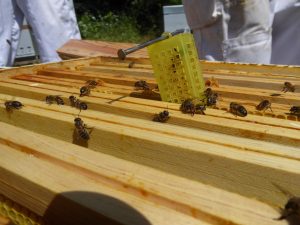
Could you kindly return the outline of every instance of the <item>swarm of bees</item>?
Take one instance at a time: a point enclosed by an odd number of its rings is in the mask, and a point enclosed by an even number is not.
[[[58,105],[64,105],[64,101],[63,100],[59,95],[48,95],[45,100],[47,104],[52,105],[50,104],[56,103]]]
[[[200,114],[205,115],[206,106],[200,103],[198,99],[187,99],[181,104],[180,109],[180,111],[184,113],[188,113],[194,116],[194,114]]]
[[[80,89],[80,97],[87,96],[89,96],[91,91],[91,89],[93,89],[100,84],[99,81],[92,80],[88,80],[88,82],[87,80],[84,87],[83,85]]]
[[[170,118],[169,113],[167,110],[163,110],[165,111],[158,113],[160,114],[155,114],[153,118],[153,121],[158,122],[164,123]]]
[[[21,102],[17,101],[7,101],[3,104],[5,104],[5,109],[6,107],[7,112],[11,112],[15,109],[18,110],[22,108],[24,106]]]
[[[140,80],[136,82],[135,83],[134,85],[137,90],[146,90],[146,91],[150,90],[149,84],[145,81],[144,80]]]
[[[74,119],[74,124],[77,135],[77,137],[87,141],[90,139],[90,132],[87,131],[88,128],[87,127],[79,116],[81,110],[87,110],[88,108],[87,103],[83,102],[78,99],[73,95],[72,94],[69,98],[70,106],[80,110],[79,114],[78,114],[77,118]],[[80,88],[80,95],[81,97],[90,94],[90,90],[96,87],[99,83],[98,81],[92,80],[87,80],[86,85]],[[52,104],[56,103],[58,105],[64,105],[64,102],[62,98],[58,95],[48,95],[45,100],[47,104],[51,105]],[[13,108],[18,109],[24,106],[20,103],[15,101],[10,101],[5,103],[7,110],[9,110]]]

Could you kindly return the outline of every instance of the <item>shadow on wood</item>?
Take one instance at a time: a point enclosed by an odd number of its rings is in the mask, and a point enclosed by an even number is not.
[[[130,206],[119,200],[112,197],[97,193],[76,191],[77,192],[67,192],[56,195],[43,216],[43,221],[52,225],[99,225],[103,224],[108,225],[133,224],[140,225],[150,225],[150,222],[141,214]]]

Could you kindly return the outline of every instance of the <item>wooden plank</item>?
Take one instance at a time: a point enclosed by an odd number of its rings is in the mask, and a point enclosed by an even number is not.
[[[7,188],[16,187],[18,182],[22,182],[24,187],[19,189],[15,193],[26,193],[26,196],[34,196],[34,204],[38,204],[40,208],[29,206],[31,208],[35,208],[38,213],[47,217],[46,207],[54,207],[52,195],[60,191],[62,196],[72,202],[76,202],[105,216],[112,216],[126,224],[131,217],[131,224],[136,224],[136,221],[141,222],[141,217],[135,216],[133,212],[123,215],[118,212],[120,205],[112,211],[107,211],[100,200],[103,194],[114,197],[115,201],[122,201],[130,207],[134,207],[140,213],[152,224],[168,224],[173,221],[177,224],[221,224],[242,224],[246,221],[250,224],[287,224],[283,221],[276,221],[272,219],[278,217],[278,212],[265,204],[196,182],[178,177],[140,165],[117,159],[107,155],[93,152],[50,138],[16,128],[6,124],[1,124],[0,132],[4,131],[5,135],[0,140],[0,144],[5,147],[0,150],[3,156],[0,161],[4,161],[2,170],[6,172],[0,174],[0,180],[12,173],[13,177],[23,168],[23,178],[11,179]],[[72,220],[81,220],[86,210],[77,214],[73,212]],[[20,166],[14,167],[9,161],[18,159]],[[80,187],[81,193],[81,199],[74,191]],[[25,199],[20,198],[21,204],[29,204]],[[74,175],[77,181],[84,181],[84,185],[74,182]],[[89,216],[92,223],[96,215],[93,214]],[[61,206],[57,205],[52,211],[57,211]],[[91,197],[96,198],[98,201],[91,201]],[[61,221],[61,213],[60,217],[52,218]],[[87,197],[89,201],[84,201],[83,197]],[[75,210],[83,209],[76,206]],[[61,179],[69,181],[62,183]],[[26,142],[29,138],[33,142]],[[173,218],[167,220],[165,216]],[[159,208],[159,214],[155,214]],[[10,150],[4,146],[9,146]],[[7,151],[12,151],[9,155]],[[111,200],[111,204],[116,204]]]
[[[208,61],[200,61],[203,70],[209,71],[209,70],[214,73],[223,72],[229,73],[233,75],[234,74],[240,76],[241,74],[249,76],[258,76],[272,78],[282,77],[291,78],[296,78],[299,76],[300,72],[300,66],[278,65],[251,64],[245,63],[232,63],[228,62]]]
[[[215,71],[216,69],[220,70],[224,70],[234,72],[238,74],[242,71],[249,75],[252,73],[256,73],[255,77],[259,73],[263,73],[263,76],[281,75],[290,77],[295,76],[299,76],[300,72],[300,66],[276,65],[268,65],[240,63],[216,62],[200,61],[204,70],[211,70]],[[69,58],[76,57],[89,57],[99,55],[116,57],[117,49],[124,48],[132,47],[134,44],[129,44],[97,41],[81,40],[71,40],[59,49],[58,53]],[[148,57],[146,49],[144,49],[130,55],[132,57],[136,57],[139,59]]]
[[[155,206],[147,201],[139,200],[134,196],[109,188],[99,182],[72,171],[65,168],[54,165],[46,161],[33,157],[29,160],[30,155],[20,152],[1,145],[0,151],[2,156],[0,160],[2,165],[6,170],[1,169],[3,173],[1,176],[1,182],[7,181],[10,176],[12,187],[22,186],[24,190],[19,190],[14,193],[8,193],[9,189],[6,189],[8,195],[19,193],[19,197],[23,193],[40,200],[39,204],[35,202],[28,207],[40,212],[47,222],[54,224],[64,224],[68,225],[75,224],[99,224],[99,222],[105,224],[138,224],[169,224],[163,217],[167,215],[174,224],[176,220],[180,224],[205,224],[188,216],[177,213],[158,205]],[[19,166],[15,167],[11,162],[18,160]],[[22,173],[23,179],[18,179],[19,173]],[[143,210],[143,214],[141,214],[137,209]],[[29,202],[24,199],[24,202]],[[61,176],[63,174],[68,176]],[[39,171],[34,173],[33,171]]]
[[[106,113],[98,112],[91,116],[94,112],[90,111],[87,115],[82,117],[87,125],[93,127],[91,138],[87,144],[88,148],[141,164],[145,165],[190,179],[199,181],[250,197],[254,197],[271,204],[278,204],[281,198],[277,193],[277,189],[271,184],[274,183],[286,187],[293,193],[298,194],[299,179],[300,175],[296,172],[300,165],[299,159],[292,156],[285,157],[252,151],[242,148],[238,149],[230,146],[207,142],[203,140],[179,135],[174,138],[174,133],[170,133],[170,130],[178,130],[178,126],[168,125],[158,125],[150,121],[145,121],[117,116],[112,116]],[[31,100],[26,101],[22,99],[26,107],[9,115],[4,110],[0,111],[2,121],[62,140],[74,142],[74,128],[73,121],[77,112],[67,107],[52,106],[45,109],[38,103]],[[200,133],[191,129],[187,132],[193,132],[195,136]],[[285,155],[289,154],[282,150],[281,154]],[[280,151],[279,145],[276,151]],[[235,186],[237,181],[239,185]]]
[[[300,96],[297,89],[295,93],[285,93],[281,92],[284,80],[273,81],[269,81],[265,79],[259,83],[255,83],[256,86],[248,87],[249,80],[247,79],[243,81],[243,85],[239,86],[226,85],[221,83],[220,88],[213,87],[214,90],[221,94],[222,97],[235,98],[250,100],[255,100],[255,99],[259,102],[263,99],[267,99],[275,103],[295,105],[300,104],[299,99]],[[66,71],[62,72],[54,71],[40,71],[37,73],[59,77],[65,77],[69,76],[78,79],[87,79],[98,78],[103,79],[107,82],[126,85],[131,85],[133,86],[136,81],[140,79],[146,80],[150,84],[150,88],[154,88],[156,85],[154,78],[151,78],[135,76],[128,77],[121,73],[123,72],[117,73],[123,70],[113,70],[107,69],[106,72],[96,73],[78,72],[71,74],[71,72]],[[283,96],[270,96],[275,93],[279,93]],[[300,84],[300,82],[294,82],[295,85]],[[136,73],[140,73],[137,70]],[[231,81],[234,83],[234,79]],[[265,86],[262,90],[262,86]],[[130,74],[133,75],[134,73]]]
[[[131,68],[144,69],[148,69],[148,70],[152,69],[152,65],[150,64],[142,64],[134,61],[130,62],[126,61],[125,62],[121,61],[117,62],[106,61],[102,60],[103,61],[94,62],[89,65],[94,66],[105,66],[121,68]]]
[[[270,116],[277,117],[281,117],[285,118],[288,117],[289,110],[293,104],[295,105],[300,104],[298,100],[300,95],[292,93],[293,94],[288,93],[278,92],[276,93],[281,93],[281,96],[270,96],[273,92],[266,93],[261,89],[256,89],[233,87],[223,85],[221,88],[212,88],[220,94],[220,96],[217,107],[223,109],[227,109],[231,102],[235,102],[237,101],[247,106],[248,111],[253,114],[262,115],[263,113],[257,111],[255,107],[261,101],[267,99],[273,104],[274,113],[269,113]],[[116,94],[123,94],[130,95],[136,91],[133,87],[135,82],[138,80],[138,77],[128,78],[111,75],[92,76],[84,74],[85,75],[67,71],[61,72],[49,70],[47,71],[40,71],[37,73],[51,76],[50,78],[43,75],[35,76],[37,75],[18,75],[13,78],[17,79],[40,82],[41,83],[56,84],[60,86],[72,86],[71,83],[77,84],[78,89],[85,83],[77,80],[99,79],[106,82],[100,86],[111,88],[106,90]],[[151,89],[156,87],[154,80],[145,79],[149,85]],[[148,96],[148,98],[155,99],[159,99],[158,94],[157,96],[153,93],[154,96]],[[64,77],[69,77],[76,78],[76,80],[71,79],[67,79]],[[252,96],[250,99],[249,95],[244,95],[249,92]],[[138,91],[134,94],[138,95]],[[259,96],[259,90],[261,93]]]
[[[63,58],[65,59],[72,58],[91,57],[96,56],[106,56],[117,57],[117,53],[118,49],[122,48],[126,49],[135,46],[136,44],[127,43],[105,42],[101,41],[83,40],[70,40],[57,50],[58,54]],[[141,57],[147,57],[148,55],[146,49],[144,49],[129,55],[132,57],[138,58]]]
[[[200,120],[191,118],[189,115],[183,115],[179,110],[179,104],[167,104],[162,102],[150,101],[139,106],[135,105],[140,102],[144,102],[146,100],[138,100],[134,98],[119,96],[113,96],[105,94],[99,94],[97,95],[103,99],[96,99],[92,97],[85,97],[90,109],[99,110],[109,113],[116,113],[126,116],[151,120],[154,114],[163,109],[169,108],[171,110],[172,119],[168,123],[187,127],[191,127],[238,136],[269,141],[273,141],[276,143],[283,143],[287,145],[298,145],[298,133],[300,125],[297,121],[292,122],[284,120],[252,115],[250,115],[246,118],[238,119],[243,121],[237,121],[237,118],[229,113],[220,112],[219,110],[209,109],[206,112],[206,116],[202,116],[205,120],[200,119]],[[41,89],[37,86],[29,92],[27,87],[10,85],[4,82],[1,89],[3,93],[22,96],[42,100],[48,95],[53,95],[57,94],[67,101],[70,94],[74,93],[76,91],[69,88],[69,96],[66,92],[54,91],[44,91],[45,87]],[[282,130],[287,128],[291,130],[286,135],[282,135]],[[5,96],[2,99],[10,99],[13,97]],[[41,107],[45,107],[45,103],[40,103]],[[288,136],[294,132],[293,138]],[[120,99],[115,103],[114,99]],[[133,103],[133,105],[126,105],[129,103]],[[249,123],[249,125],[244,125],[245,123]],[[50,87],[45,89],[51,90]],[[235,121],[235,125],[231,123]]]
[[[263,98],[262,96],[257,97],[257,101],[246,99],[248,100],[239,99],[231,97],[231,98],[220,96],[217,104],[215,108],[223,109],[227,110],[231,102],[235,102],[237,101],[247,107],[248,113],[258,115],[267,115],[273,117],[282,118],[286,118],[288,117],[297,119],[296,117],[288,114],[291,106],[288,100],[284,101],[282,100],[281,102],[286,104],[273,103],[273,99],[277,99],[275,97],[267,96]],[[59,78],[55,76],[51,77],[42,75],[16,75],[14,79],[41,83],[48,84],[53,84],[59,86],[78,88],[78,90],[85,85],[85,81],[87,78],[83,81],[75,79]],[[133,92],[136,95],[141,94],[141,96],[143,92],[137,92],[133,86],[134,83],[130,80],[124,79],[116,79],[109,77],[105,77],[99,81],[103,82],[101,85],[101,92],[105,91],[110,93],[127,95],[130,96]],[[266,113],[257,111],[256,107],[262,99],[268,99],[272,104],[272,111],[268,109]],[[152,95],[145,96],[146,98],[153,99],[158,99],[160,98],[158,94],[155,97],[155,93],[151,93]],[[155,86],[155,84],[149,83],[150,88]],[[282,94],[281,98],[285,98],[286,94]],[[94,77],[89,78],[93,79]],[[120,84],[125,83],[122,85]]]
[[[125,97],[116,102],[112,103],[105,98],[108,95],[103,95],[103,99],[85,98],[88,105],[89,109],[95,110],[99,110],[103,112],[120,115],[130,117],[144,119],[150,122],[155,112],[159,112],[163,107],[163,102],[160,108],[157,104],[157,106],[152,106],[150,101],[148,106],[140,105],[135,104],[137,103],[130,103],[131,98]],[[192,118],[188,115],[183,115],[178,112],[178,105],[175,109],[176,104],[168,106],[173,117],[167,122],[170,124],[178,125],[186,127],[200,128],[202,132],[209,127],[214,125],[216,123],[210,124],[207,128],[205,125],[208,121],[203,124],[202,120],[199,121]],[[65,93],[41,92],[42,91],[30,92],[26,91],[26,87],[22,92],[22,88],[15,89],[16,95],[34,98],[34,99],[43,100],[47,94],[59,94],[66,101],[68,101],[68,95],[65,95]],[[208,132],[208,134],[201,135],[201,137],[210,137],[205,139],[201,139],[216,143],[216,140],[220,140],[220,144],[224,143],[224,139],[227,139],[226,136],[218,135]],[[246,146],[242,141],[235,141],[231,139],[238,137],[240,135],[238,134],[228,139],[227,145],[234,146],[240,148],[253,149],[250,144]],[[278,126],[285,127],[290,129],[299,130],[300,124],[296,122],[291,123],[288,121],[284,121],[278,120]],[[261,124],[266,124],[268,123],[275,126],[274,121],[268,118],[263,118],[266,120],[260,120],[265,122]],[[51,109],[49,106],[44,103],[40,102],[37,106],[40,108]],[[274,147],[263,145],[265,146],[261,146],[260,151],[264,151],[264,149],[274,149]],[[217,116],[216,110],[208,110],[210,114]],[[11,93],[14,91],[13,88],[8,86],[7,88]],[[193,139],[199,139],[199,134],[195,135],[197,136],[192,136]],[[215,132],[219,130],[216,126],[211,130]],[[73,114],[76,115],[79,111],[74,110]],[[228,115],[224,118],[231,118],[234,116]],[[188,131],[184,131],[182,135],[186,136],[185,133],[189,133]],[[250,138],[251,131],[249,132],[247,137]],[[1,91],[6,91],[4,86]],[[257,146],[254,151],[258,151]],[[174,133],[171,129],[169,132]],[[7,99],[11,97],[3,97]],[[291,152],[294,152],[294,150],[292,148]],[[21,102],[25,101],[27,105],[26,99]],[[251,139],[246,142],[251,142]],[[288,147],[285,147],[286,152]],[[227,134],[230,132],[228,130],[226,134]],[[60,107],[59,109],[64,110]],[[27,104],[32,104],[30,102]]]
[[[288,115],[291,104],[298,105],[299,101],[297,95],[293,94],[288,94],[278,97],[272,97],[267,95],[262,91],[261,95],[256,95],[255,92],[249,91],[244,91],[239,89],[235,90],[228,88],[217,88],[218,92],[220,95],[220,99],[217,105],[219,109],[228,110],[229,104],[231,101],[243,103],[247,107],[249,114],[260,115],[264,114],[256,111],[255,107],[258,103],[264,99],[271,101],[274,107],[274,113],[267,112],[265,115],[272,117],[280,118],[284,118],[292,120],[297,120],[297,116]],[[100,86],[92,91],[91,96],[102,97],[102,93],[112,93],[119,94],[127,96],[142,97],[152,99],[159,99],[159,95],[155,93],[150,92],[136,91],[135,88],[123,86],[123,88],[118,85],[110,85],[109,83],[105,83],[102,87]],[[41,86],[41,88],[48,89],[56,90],[59,92],[65,92],[66,90],[57,86],[46,85],[36,82],[41,82],[41,79],[35,79],[33,76],[29,79],[32,83],[30,84],[25,82],[15,81],[9,81],[10,83],[20,84],[28,86]],[[73,94],[79,93],[79,88],[84,85],[84,81],[79,81],[82,85],[77,85],[77,89],[73,88],[68,89],[68,93]],[[56,83],[56,80],[52,81],[52,79],[48,80],[44,78],[43,83]],[[114,98],[110,97],[111,100],[121,97],[116,95]],[[224,112],[220,112],[219,115],[221,118]],[[62,84],[65,82],[58,82],[58,84]],[[175,109],[179,109],[178,104]],[[142,104],[143,100],[138,102]],[[120,82],[123,82],[123,77]],[[117,83],[119,82],[111,82],[113,83]],[[68,83],[64,84],[68,86]],[[4,86],[3,89],[7,89]],[[157,104],[155,103],[149,103],[152,104]]]

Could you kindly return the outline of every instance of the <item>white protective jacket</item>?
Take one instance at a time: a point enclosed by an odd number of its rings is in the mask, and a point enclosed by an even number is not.
[[[290,64],[295,64],[297,59],[300,64],[299,58],[300,50],[294,47],[300,45],[299,37],[300,31],[300,7],[292,9],[290,8],[296,5],[297,0],[183,0],[184,7],[188,24],[193,31],[200,59],[236,62],[259,63],[267,64],[271,63]],[[272,35],[272,27],[274,31]],[[272,37],[273,39],[273,47],[272,44]]]
[[[300,0],[277,0],[277,4],[275,6],[275,14],[273,23],[272,48],[271,64],[299,65],[300,65]]]
[[[11,66],[14,61],[18,44],[20,33],[23,23],[24,16],[31,27],[35,38],[41,61],[46,62],[61,61],[56,51],[61,46],[70,39],[79,39],[81,38],[77,23],[72,0],[0,0],[0,66]]]

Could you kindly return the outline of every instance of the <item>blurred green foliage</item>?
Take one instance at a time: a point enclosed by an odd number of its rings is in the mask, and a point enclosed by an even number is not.
[[[74,2],[78,19],[78,23],[81,31],[82,37],[88,39],[98,39],[110,41],[129,42],[140,42],[159,36],[163,31],[163,5],[171,5],[182,4],[182,0],[104,0],[74,0]]]

